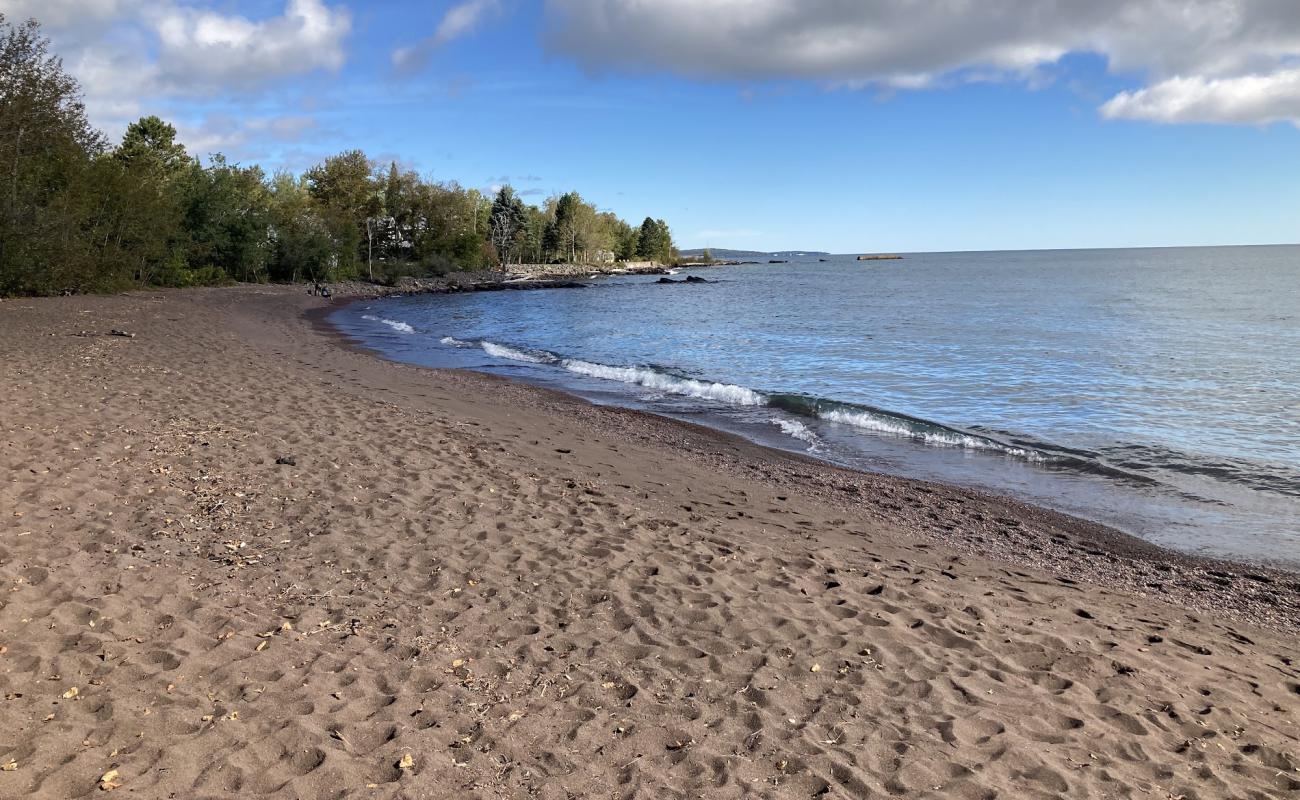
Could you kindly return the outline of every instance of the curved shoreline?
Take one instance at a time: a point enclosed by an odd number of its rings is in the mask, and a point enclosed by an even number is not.
[[[505,377],[468,370],[430,368],[391,360],[340,330],[327,319],[341,307],[336,304],[303,312],[315,329],[346,348],[400,367],[456,376],[484,392],[523,406],[548,408],[609,436],[635,434],[640,440],[676,448],[684,458],[744,478],[800,492],[844,510],[896,527],[900,532],[971,554],[1179,604],[1188,608],[1221,612],[1241,620],[1300,629],[1300,570],[1284,565],[1204,556],[1163,547],[1110,526],[989,491],[845,467],[802,454],[765,446],[733,433],[637,409],[594,404],[578,396]],[[982,520],[952,513],[951,504],[978,504]],[[374,296],[343,296],[346,304]]]
[[[403,365],[360,350],[322,322],[323,302],[296,287],[247,286],[4,302],[0,307],[0,469],[0,691],[0,796],[87,797],[110,769],[135,797],[409,797],[913,797],[1288,796],[1300,790],[1296,577],[1230,567],[1216,585],[1212,563],[1180,557],[1055,513],[951,487],[842,470],[711,430],[479,374]]]

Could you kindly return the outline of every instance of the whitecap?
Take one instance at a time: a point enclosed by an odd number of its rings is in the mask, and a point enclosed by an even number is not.
[[[814,446],[818,445],[820,441],[814,432],[806,425],[801,421],[777,418],[770,420],[772,424],[780,428],[785,434]]]
[[[498,358],[529,363],[552,363],[555,359],[551,356],[527,352],[507,346],[483,340],[480,345],[487,354]]]
[[[669,375],[649,368],[611,366],[574,359],[565,359],[559,363],[565,369],[573,373],[606,380],[618,381],[668,393],[718,401],[736,405],[761,406],[767,404],[767,397],[761,393],[743,386],[685,378]]]
[[[381,323],[401,333],[414,333],[415,329],[409,324],[405,322],[378,317],[371,315],[364,315],[362,319]]]

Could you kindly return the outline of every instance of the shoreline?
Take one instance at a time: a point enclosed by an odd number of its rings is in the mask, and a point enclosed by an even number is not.
[[[723,266],[723,264],[694,265],[672,267],[656,264],[630,266],[621,268],[604,266],[559,264],[561,265],[514,265],[515,272],[507,268],[501,271],[452,273],[444,276],[424,278],[404,277],[392,286],[360,280],[345,281],[326,284],[334,296],[340,300],[375,299],[383,297],[468,292],[518,290],[576,289],[587,288],[589,278],[625,275],[668,275],[672,269]]]
[[[798,367],[805,356],[762,319],[750,319],[755,328],[775,337],[771,352],[752,352],[753,365],[740,369],[722,353],[749,350],[748,339],[731,346],[735,323],[709,312],[718,295],[744,303],[752,292],[734,269],[696,292],[663,294],[650,278],[600,282],[592,294],[518,298],[452,297],[385,300],[369,312],[340,312],[339,325],[374,344],[378,354],[429,366],[478,369],[573,392],[598,402],[630,405],[733,431],[779,449],[815,449],[811,455],[843,466],[977,488],[1094,521],[1170,549],[1231,563],[1300,572],[1300,552],[1295,547],[1294,504],[1288,501],[1300,477],[1273,448],[1276,441],[1263,433],[1253,454],[1250,427],[1230,436],[1234,424],[1248,425],[1256,406],[1229,407],[1218,423],[1201,422],[1207,438],[1199,444],[1178,444],[1188,432],[1169,422],[1179,416],[1143,405],[1141,398],[1118,383],[1114,397],[1058,422],[1052,415],[1063,411],[1050,398],[1030,395],[1024,403],[971,386],[961,397],[946,383],[948,408],[909,392],[909,369],[897,370],[898,392],[884,394],[846,378],[855,369],[849,349],[829,350],[825,374]],[[661,351],[641,330],[629,342],[575,340],[556,313],[591,308],[602,328],[619,329],[623,302],[675,315],[688,308],[700,316],[699,333],[710,338],[710,349],[697,351],[681,320],[669,330],[656,329],[657,312],[645,319],[661,341],[676,341],[692,353],[684,362]],[[1152,431],[1105,432],[1089,419],[1110,414],[1151,415]],[[530,333],[512,323],[513,309],[528,310],[542,327]],[[473,309],[479,323],[452,324],[439,310]],[[756,288],[764,302],[775,303],[764,278]],[[917,363],[919,383],[934,379],[928,365]],[[1031,386],[1051,372],[1027,372]],[[896,441],[869,435],[882,430],[900,436]],[[551,319],[560,320],[551,337],[543,330]],[[944,447],[913,447],[905,438]],[[910,334],[925,343],[930,335],[921,329]],[[435,331],[445,347],[421,336]],[[388,318],[362,322],[362,313]],[[389,338],[395,332],[409,335],[404,342]],[[655,387],[653,399],[638,387]],[[1218,455],[1238,452],[1240,461]],[[985,352],[995,366],[999,354]]]
[[[1161,546],[1105,524],[985,490],[845,467],[807,455],[762,445],[734,433],[638,409],[595,404],[576,395],[502,376],[468,370],[432,368],[391,360],[335,327],[327,318],[342,307],[338,303],[304,313],[315,329],[349,349],[391,364],[432,373],[451,373],[481,382],[487,393],[508,385],[514,402],[530,406],[546,405],[591,425],[604,436],[626,435],[630,429],[647,441],[674,442],[681,431],[681,456],[748,478],[789,489],[795,487],[845,510],[864,511],[880,522],[906,520],[907,533],[965,552],[1081,579],[1102,586],[1153,596],[1198,610],[1214,609],[1256,624],[1263,620],[1300,630],[1300,570],[1284,565],[1205,556]],[[939,500],[953,498],[986,506],[984,524],[955,536],[943,518],[926,519],[935,512],[926,505],[907,507],[897,498],[917,492]],[[1234,608],[1241,598],[1256,595],[1261,586],[1278,586],[1287,597],[1281,616],[1271,607]],[[1028,526],[1045,528],[1034,534],[1020,529]],[[366,297],[345,297],[343,303],[363,301]],[[888,499],[871,501],[882,490]]]
[[[11,480],[0,484],[0,731],[0,796],[89,797],[110,769],[135,796],[409,797],[694,797],[1281,796],[1300,791],[1300,739],[1296,722],[1300,582],[1294,576],[1178,556],[1088,522],[968,490],[841,469],[705,428],[489,376],[388,362],[350,343],[322,318],[333,309],[296,287],[236,287],[13,301],[0,305],[0,332],[10,349],[0,366],[0,462]]]

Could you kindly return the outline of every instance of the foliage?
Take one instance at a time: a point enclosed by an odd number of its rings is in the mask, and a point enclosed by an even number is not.
[[[527,245],[527,233],[526,228],[527,218],[524,205],[511,187],[507,185],[499,190],[491,206],[489,229],[489,240],[495,251],[501,264],[510,264],[512,260]]]
[[[176,129],[156,116],[147,116],[129,125],[115,154],[115,158],[130,170],[150,179],[165,181],[173,179],[188,166],[190,159],[183,145],[175,141]]]
[[[636,251],[639,258],[664,263],[670,263],[674,261],[674,249],[671,234],[667,225],[663,220],[658,220],[648,217],[642,223],[638,237]]]
[[[234,164],[218,153],[205,165],[189,155],[172,125],[153,115],[132,123],[114,148],[88,122],[77,82],[66,73],[34,20],[12,25],[0,13],[0,295],[111,291],[136,286],[182,286],[240,281],[330,281],[364,276],[389,283],[404,277],[484,269],[525,261],[578,263],[637,258],[670,261],[674,252],[667,224],[648,218],[638,229],[571,192],[552,198],[541,208],[525,204],[511,186],[504,186],[490,200],[477,190],[429,180],[392,162],[381,167],[357,149],[328,158],[299,176]]]

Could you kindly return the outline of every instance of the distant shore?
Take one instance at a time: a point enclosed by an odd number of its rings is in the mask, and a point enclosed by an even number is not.
[[[1274,795],[1300,790],[1296,707],[1300,582],[1294,574],[1179,556],[1090,523],[975,491],[843,470],[704,429],[472,373],[420,369],[383,361],[349,344],[322,319],[331,306],[302,287],[245,287],[6,301],[0,307],[6,358],[0,361],[1,464],[0,573],[8,590],[0,609],[0,765],[0,796],[60,797],[93,795],[107,774],[136,796],[610,796],[933,796]]]

